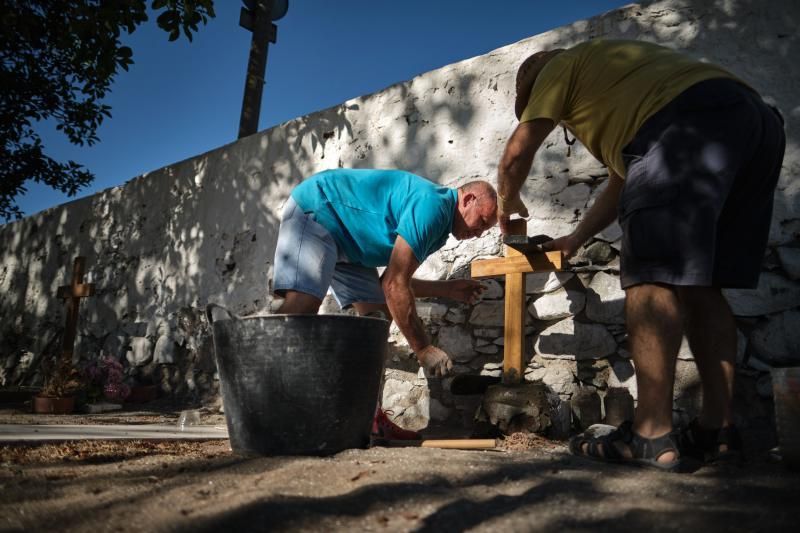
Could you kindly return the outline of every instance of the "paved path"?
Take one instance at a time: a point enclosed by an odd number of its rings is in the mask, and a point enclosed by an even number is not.
[[[184,430],[180,430],[174,425],[141,424],[137,425],[46,425],[24,424],[0,424],[0,442],[84,440],[88,439],[99,440],[142,439],[173,440],[195,440],[228,439],[228,434],[226,426],[191,426]]]

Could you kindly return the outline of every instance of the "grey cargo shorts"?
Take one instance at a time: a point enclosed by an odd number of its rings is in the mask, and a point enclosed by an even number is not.
[[[621,284],[623,288],[643,283],[659,283],[671,285],[752,288],[757,285],[770,228],[774,192],[780,172],[785,148],[783,121],[778,111],[765,104],[758,95],[737,81],[729,79],[711,79],[692,86],[647,120],[623,151],[627,174],[619,203],[619,219],[623,232],[621,254]]]

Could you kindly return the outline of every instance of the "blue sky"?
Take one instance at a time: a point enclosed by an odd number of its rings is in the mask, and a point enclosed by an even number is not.
[[[384,88],[430,70],[477,55],[566,24],[597,15],[631,2],[615,0],[499,0],[479,2],[472,0],[289,0],[288,14],[278,22],[278,42],[269,46],[266,79],[259,125],[260,130]],[[136,176],[230,143],[237,137],[246,68],[251,34],[237,25],[241,2],[234,0],[215,1],[216,18],[200,30],[191,44],[183,38],[170,44],[165,33],[156,27],[154,18],[122,40],[134,49],[134,66],[118,75],[106,103],[112,106],[112,115],[99,130],[100,142],[92,147],[73,147],[55,130],[42,135],[49,154],[59,160],[71,159],[88,167],[96,176],[95,182],[75,197],[82,197],[123,183]],[[17,199],[26,216],[73,199],[49,188],[28,182],[28,193]]]

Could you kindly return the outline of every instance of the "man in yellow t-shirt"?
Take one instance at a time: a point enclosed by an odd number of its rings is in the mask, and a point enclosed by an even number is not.
[[[510,137],[498,169],[498,217],[504,233],[511,214],[529,216],[519,194],[540,145],[557,124],[570,131],[610,171],[607,186],[573,232],[545,244],[545,248],[573,255],[586,241],[618,218],[623,231],[621,254],[621,283],[626,292],[626,321],[638,385],[638,405],[634,419],[603,436],[579,435],[570,443],[573,453],[601,460],[629,462],[675,471],[683,466],[681,455],[712,461],[741,451],[741,440],[732,422],[731,405],[737,337],[734,319],[721,287],[756,287],[769,231],[774,193],[786,145],[781,115],[763,102],[755,91],[724,69],[655,44],[636,41],[593,40],[570,48],[539,52],[524,61],[517,74],[515,111],[520,123]],[[672,426],[672,395],[676,355],[684,333],[696,359],[703,386],[703,407],[699,417],[675,437]]]

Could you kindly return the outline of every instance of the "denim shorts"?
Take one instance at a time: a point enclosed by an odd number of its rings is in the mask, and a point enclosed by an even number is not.
[[[625,288],[642,283],[661,283],[671,285],[752,288],[757,285],[770,228],[774,192],[780,172],[785,146],[785,137],[780,113],[765,104],[758,95],[745,86],[731,79],[711,79],[692,86],[647,120],[623,151],[627,174],[619,202],[619,218],[623,232],[621,256],[621,286]]]
[[[322,300],[330,288],[333,295],[339,305],[344,309],[355,303],[383,304],[385,300],[377,269],[349,263],[347,257],[338,247],[334,239],[327,229],[315,221],[313,213],[304,213],[294,200],[290,197],[285,205],[280,226],[274,261],[273,293],[282,298],[288,290],[309,294]]]

